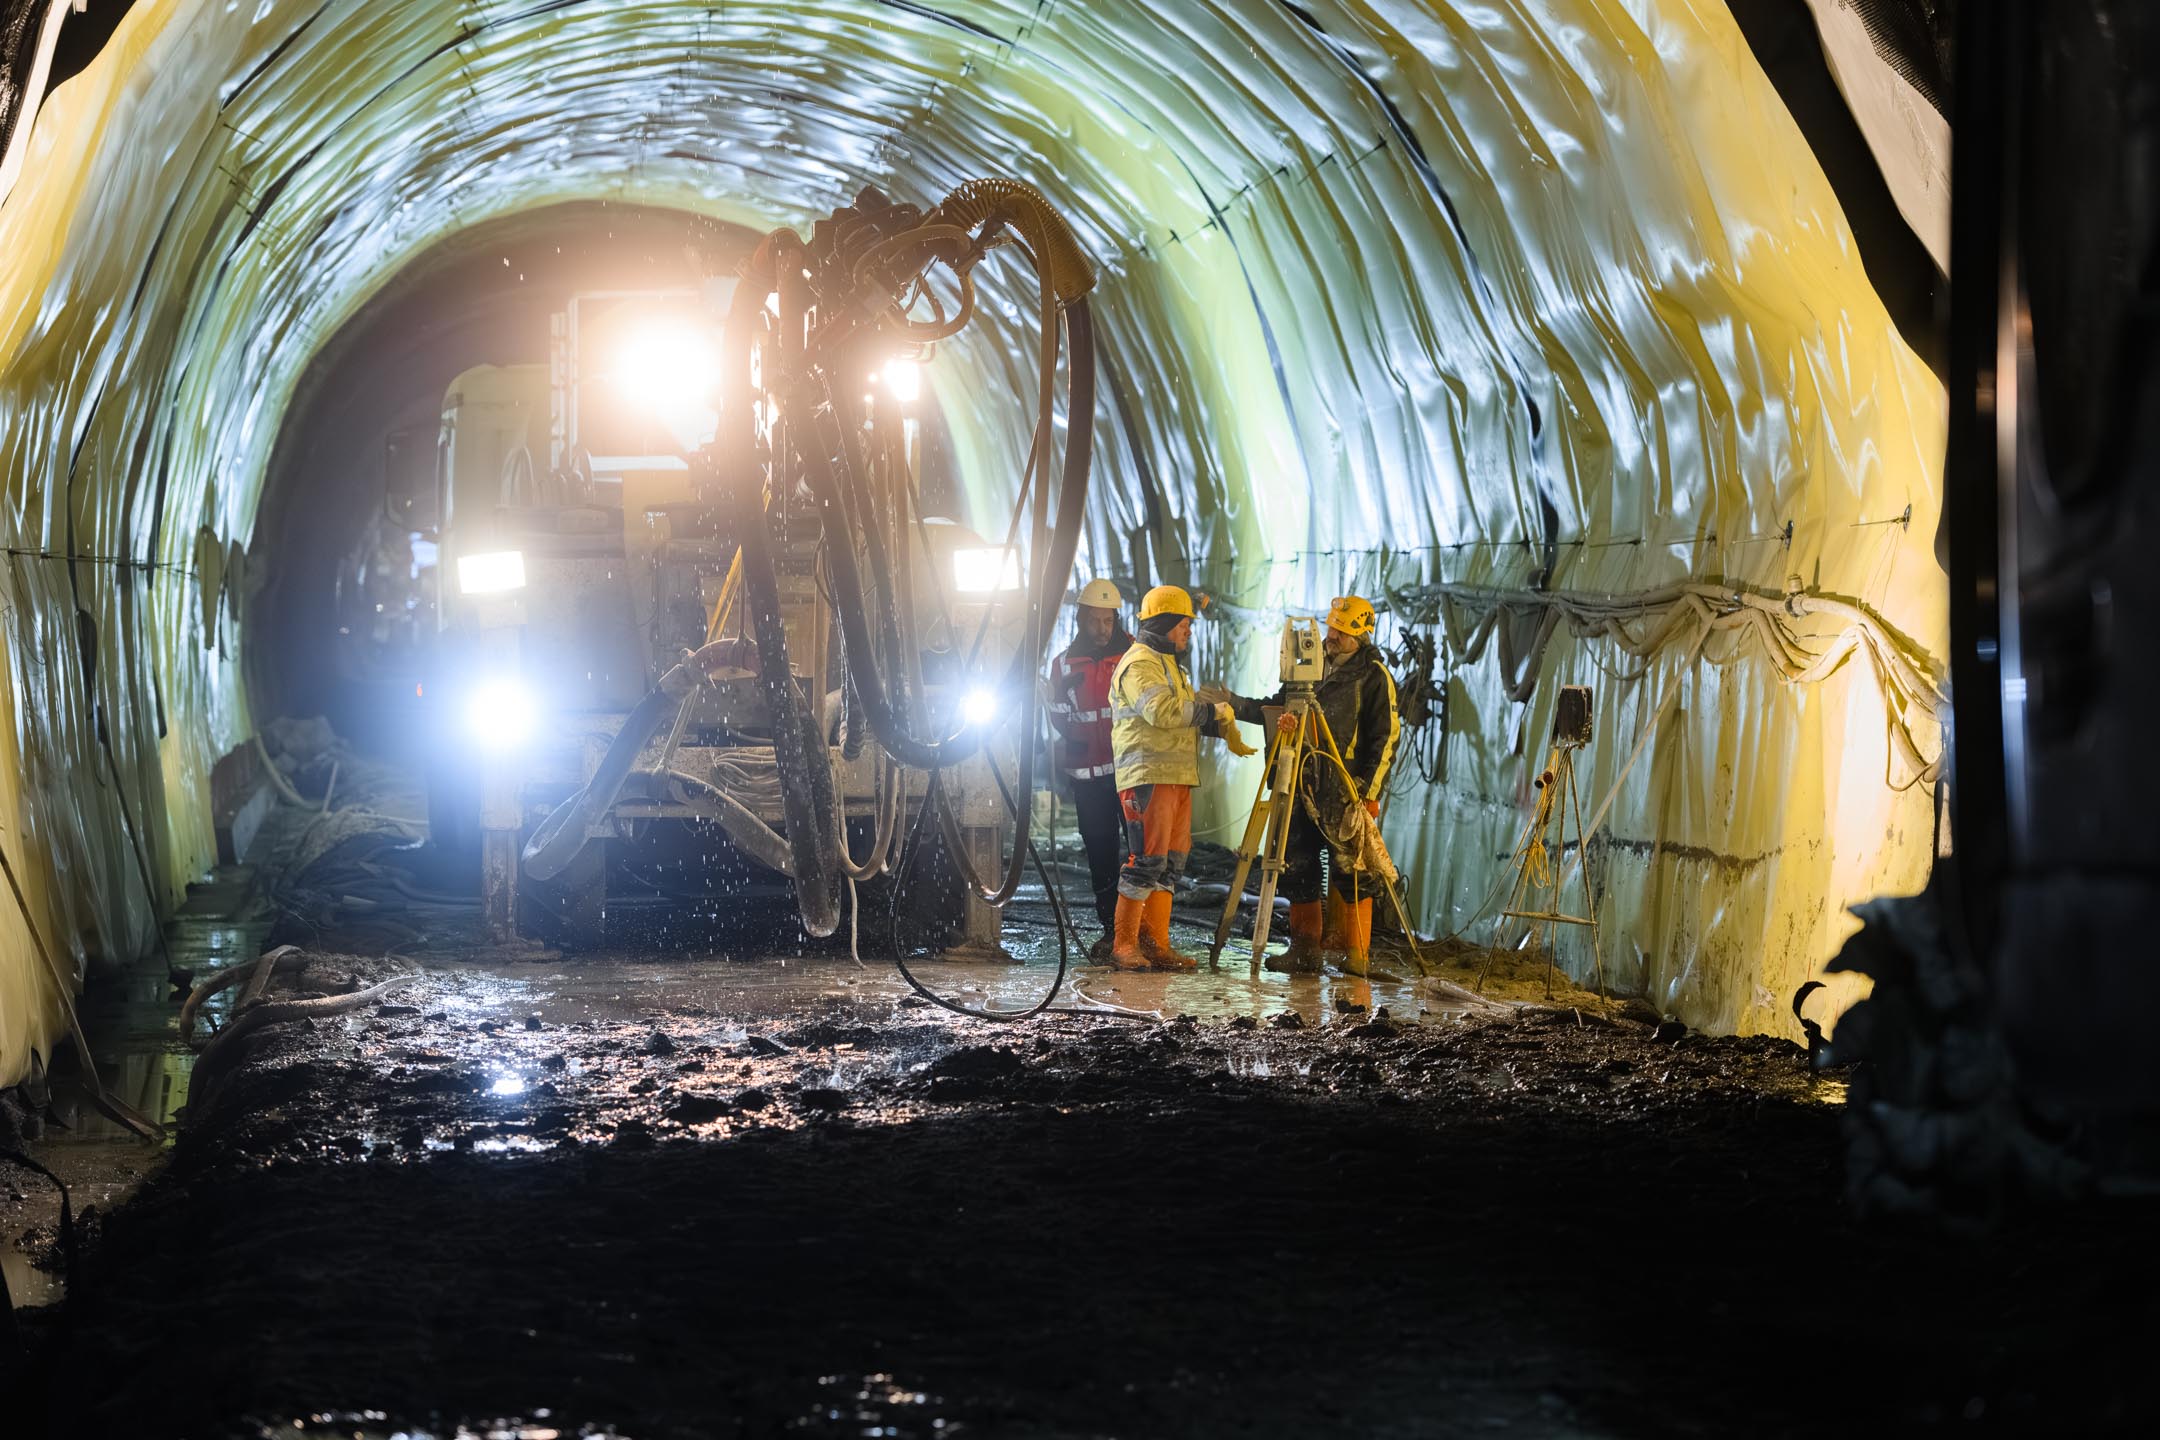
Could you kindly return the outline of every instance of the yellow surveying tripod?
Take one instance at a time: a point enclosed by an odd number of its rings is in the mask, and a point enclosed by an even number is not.
[[[1297,718],[1295,727],[1276,726],[1271,734],[1262,782],[1250,811],[1238,852],[1238,863],[1208,955],[1209,969],[1218,969],[1254,861],[1261,866],[1261,885],[1253,931],[1251,966],[1261,965],[1270,931],[1275,895],[1286,861],[1290,820],[1300,800],[1303,768],[1317,758],[1330,762],[1342,776],[1354,805],[1357,790],[1314,693],[1325,667],[1321,627],[1317,620],[1292,618],[1284,623],[1280,672],[1284,690],[1283,714]],[[1426,969],[1397,886],[1387,878],[1391,868],[1380,871],[1380,887],[1388,895],[1420,972]],[[1375,826],[1371,840],[1385,854]]]

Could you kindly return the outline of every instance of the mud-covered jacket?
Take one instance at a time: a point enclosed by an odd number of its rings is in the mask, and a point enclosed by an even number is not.
[[[1097,650],[1078,638],[1051,663],[1049,717],[1059,737],[1055,757],[1059,770],[1076,779],[1110,778],[1114,770],[1110,685],[1117,665],[1135,640],[1120,626],[1105,645]]]
[[[1380,799],[1393,761],[1400,733],[1395,684],[1375,646],[1365,640],[1353,654],[1333,663],[1315,687],[1314,696],[1357,787],[1359,801]],[[1237,697],[1232,704],[1238,720],[1263,724],[1263,707],[1284,704],[1283,690],[1264,700]]]
[[[1116,665],[1110,685],[1116,787],[1121,791],[1149,784],[1197,785],[1199,778],[1197,757],[1199,736],[1218,734],[1214,707],[1197,699],[1174,654],[1159,651],[1143,638],[1133,643]]]

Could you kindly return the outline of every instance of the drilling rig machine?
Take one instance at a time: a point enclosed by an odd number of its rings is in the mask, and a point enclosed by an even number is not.
[[[964,184],[927,211],[868,190],[802,235],[784,228],[762,237],[735,279],[683,294],[581,294],[556,321],[554,365],[467,372],[446,401],[442,467],[441,633],[429,691],[467,732],[441,750],[431,777],[431,823],[439,845],[478,853],[485,913],[499,939],[538,919],[576,942],[604,938],[625,901],[791,898],[811,938],[835,933],[847,893],[874,882],[955,951],[998,954],[1000,909],[1018,889],[1034,785],[1037,673],[1074,563],[1088,488],[1093,410],[1092,269],[1063,219],[1029,186],[987,179]],[[920,426],[908,413],[916,365],[977,318],[977,266],[1005,248],[1034,268],[1042,337],[1029,459],[1002,544],[923,511],[915,475]],[[606,437],[585,392],[603,380],[642,398],[674,444]],[[604,376],[607,333],[645,322],[644,361]],[[548,467],[526,460],[543,404],[549,417]],[[1060,350],[1068,428],[1055,464]]]

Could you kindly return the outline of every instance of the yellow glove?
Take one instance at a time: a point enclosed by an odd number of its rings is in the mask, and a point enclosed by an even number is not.
[[[1227,747],[1233,755],[1244,757],[1258,753],[1257,748],[1245,742],[1231,707],[1227,705],[1218,705],[1216,710],[1219,732]]]

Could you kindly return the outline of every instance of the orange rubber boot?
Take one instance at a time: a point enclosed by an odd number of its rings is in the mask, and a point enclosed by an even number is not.
[[[1348,904],[1335,884],[1330,883],[1325,902],[1325,924],[1319,938],[1319,948],[1326,954],[1342,954],[1348,947]]]
[[[1345,949],[1342,964],[1345,973],[1361,977],[1369,974],[1369,956],[1372,920],[1373,900],[1370,895],[1346,904],[1345,931]]]
[[[1145,903],[1145,922],[1140,935],[1140,951],[1157,969],[1183,971],[1197,969],[1197,958],[1171,948],[1169,936],[1172,896],[1168,890],[1155,890]]]
[[[1290,907],[1288,926],[1289,947],[1286,953],[1268,957],[1265,963],[1266,968],[1282,973],[1315,974],[1321,970],[1322,903],[1318,901],[1292,903]]]
[[[1117,970],[1138,971],[1150,968],[1150,961],[1139,946],[1146,902],[1129,898],[1121,893],[1117,899],[1113,925],[1113,935],[1110,962]]]

